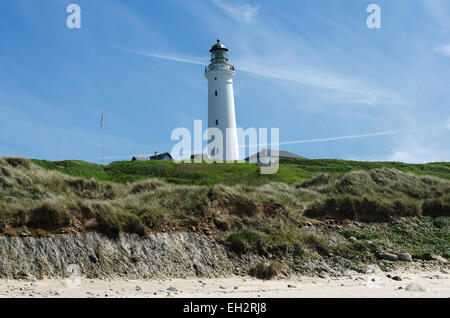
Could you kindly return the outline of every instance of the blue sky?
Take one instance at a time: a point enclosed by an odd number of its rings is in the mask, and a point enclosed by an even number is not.
[[[166,0],[162,1],[126,0],[4,0],[0,5],[0,154],[53,160],[76,159],[99,162],[101,157],[100,113],[105,115],[105,155],[108,161],[129,159],[133,156],[170,151],[175,142],[170,140],[172,130],[178,127],[193,128],[194,119],[207,120],[207,84],[201,63],[208,63],[209,49],[218,37],[230,48],[231,63],[238,69],[235,84],[237,123],[239,127],[280,127],[281,148],[309,158],[336,158],[362,160],[387,160],[413,162],[450,161],[450,2],[445,0],[404,0],[388,1],[340,0],[266,1],[248,0]],[[71,2],[80,5],[82,12],[82,29],[66,28],[66,8]],[[366,8],[371,2],[381,6],[382,29],[368,29]],[[342,136],[355,136],[355,138],[333,139]]]

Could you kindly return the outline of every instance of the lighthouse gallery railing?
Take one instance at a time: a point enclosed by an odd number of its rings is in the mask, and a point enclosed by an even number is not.
[[[205,72],[207,72],[217,70],[226,70],[235,71],[235,70],[234,66],[227,64],[213,64],[211,65],[210,65],[205,68]]]

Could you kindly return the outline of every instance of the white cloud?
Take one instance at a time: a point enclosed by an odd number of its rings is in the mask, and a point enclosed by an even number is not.
[[[212,0],[213,4],[219,8],[225,11],[230,17],[239,22],[245,22],[247,23],[256,21],[256,15],[260,7],[261,6],[252,6],[248,4],[242,5],[233,6],[220,0]]]
[[[288,67],[268,61],[260,61],[256,58],[246,60],[254,62],[246,62],[245,60],[237,61],[235,69],[253,74],[258,76],[293,82],[294,83],[320,89],[324,89],[330,92],[324,96],[333,99],[328,101],[341,102],[352,104],[359,104],[372,106],[378,104],[405,105],[409,103],[394,93],[389,91],[372,88],[361,80],[347,77],[318,70],[307,69],[290,64]],[[121,47],[117,48],[136,54],[148,57],[191,64],[206,65],[209,63],[208,58],[190,57],[173,54],[163,54],[130,49]]]
[[[416,148],[408,149],[404,149],[394,152],[388,159],[388,161],[400,162],[409,163],[419,163],[442,162],[447,160],[450,156],[450,152],[445,150],[436,151],[440,149],[428,147],[418,147]]]
[[[445,56],[450,57],[450,45],[442,45],[444,46],[439,46],[434,48],[434,51],[439,54]]]
[[[441,27],[441,31],[444,35],[450,30],[450,20],[448,17],[450,12],[450,8],[447,0],[422,0],[422,3],[427,11],[440,26]]]
[[[401,133],[401,131],[385,131],[383,132],[370,133],[366,134],[354,135],[341,136],[335,137],[321,138],[301,140],[279,142],[278,145],[279,146],[310,143],[326,142],[342,140],[359,139],[364,138],[375,137],[380,136],[393,135]],[[264,147],[272,146],[275,144],[260,144],[256,145],[246,145],[239,147],[242,148],[253,147],[258,146],[259,148]]]
[[[409,163],[418,163],[437,162],[448,161],[450,157],[450,151],[448,135],[449,134],[448,127],[444,122],[443,125],[437,125],[406,130],[404,130],[404,134],[398,136],[393,142],[391,146],[393,150],[390,156],[388,156],[387,160],[392,161],[399,161]],[[410,126],[416,125],[418,128],[421,123],[410,119],[409,122]]]
[[[199,58],[182,56],[178,55],[166,54],[161,54],[136,50],[120,47],[116,47],[116,48],[136,54],[144,56],[149,57],[160,59],[191,64],[203,65],[207,65],[208,63],[208,59],[204,58]]]

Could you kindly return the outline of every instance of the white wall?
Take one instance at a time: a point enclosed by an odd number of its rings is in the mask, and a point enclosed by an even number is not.
[[[224,149],[223,160],[239,160],[239,154],[238,141],[236,129],[236,120],[234,99],[233,80],[235,73],[234,71],[226,69],[224,64],[224,69],[220,69],[207,72],[204,74],[208,80],[208,128],[217,128],[222,131],[224,143]],[[226,136],[227,128],[232,128],[232,132],[228,137]],[[210,154],[212,150],[208,149],[208,154]],[[218,120],[218,125],[216,125],[216,120]]]

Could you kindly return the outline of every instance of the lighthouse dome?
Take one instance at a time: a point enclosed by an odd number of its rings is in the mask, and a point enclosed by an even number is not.
[[[220,43],[220,41],[221,40],[217,39],[217,43],[214,45],[212,47],[210,51],[210,52],[217,51],[221,50],[228,51],[228,50],[224,44]]]

